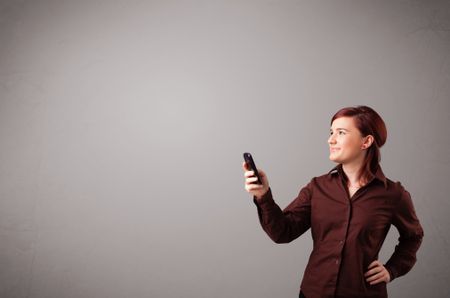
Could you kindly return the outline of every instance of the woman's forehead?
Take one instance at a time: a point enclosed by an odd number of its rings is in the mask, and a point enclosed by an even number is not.
[[[356,128],[354,121],[352,117],[342,117],[335,119],[332,123],[331,128],[334,129],[342,129],[351,130]]]

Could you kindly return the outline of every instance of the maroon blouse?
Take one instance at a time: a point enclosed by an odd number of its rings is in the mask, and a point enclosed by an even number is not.
[[[346,185],[346,176],[342,169],[342,165],[338,165],[327,174],[312,179],[306,186],[301,189],[298,196],[283,210],[273,201],[271,189],[260,199],[254,199],[262,227],[272,240],[277,243],[287,243],[297,238],[310,228],[314,245],[301,284],[301,289],[307,298],[342,297],[387,297],[386,283],[371,285],[366,281],[364,274],[368,269],[369,264],[378,258],[379,251],[392,224],[399,230],[400,238],[394,252],[385,265],[391,276],[391,280],[407,273],[413,266],[416,261],[416,253],[422,241],[423,230],[416,215],[410,195],[399,182],[394,182],[385,177],[380,166],[373,178],[350,198]]]

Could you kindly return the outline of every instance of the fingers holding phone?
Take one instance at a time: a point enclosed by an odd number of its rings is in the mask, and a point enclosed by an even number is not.
[[[245,179],[245,187],[246,191],[250,193],[258,199],[260,198],[268,191],[269,187],[268,180],[263,170],[257,169],[252,157],[250,153],[244,153],[244,158],[243,167]]]
[[[258,199],[259,199],[267,192],[269,188],[267,178],[264,172],[260,169],[258,170],[260,178],[260,179],[256,176],[254,171],[249,169],[249,168],[245,161],[243,164],[245,180],[245,187],[246,191],[250,193]],[[262,183],[258,183],[261,179]]]

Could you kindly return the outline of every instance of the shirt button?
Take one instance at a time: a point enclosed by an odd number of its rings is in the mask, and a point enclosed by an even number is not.
[[[340,240],[339,243],[340,244],[342,245],[344,242],[343,240]]]
[[[337,266],[339,264],[339,260],[337,258],[335,262],[336,264]]]

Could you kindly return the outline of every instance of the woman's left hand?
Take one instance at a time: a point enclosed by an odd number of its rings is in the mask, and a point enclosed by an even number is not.
[[[374,285],[383,282],[389,283],[390,281],[390,275],[389,273],[382,263],[377,260],[375,260],[369,265],[368,269],[370,269],[363,275],[366,277],[366,281],[370,283],[370,285]]]

